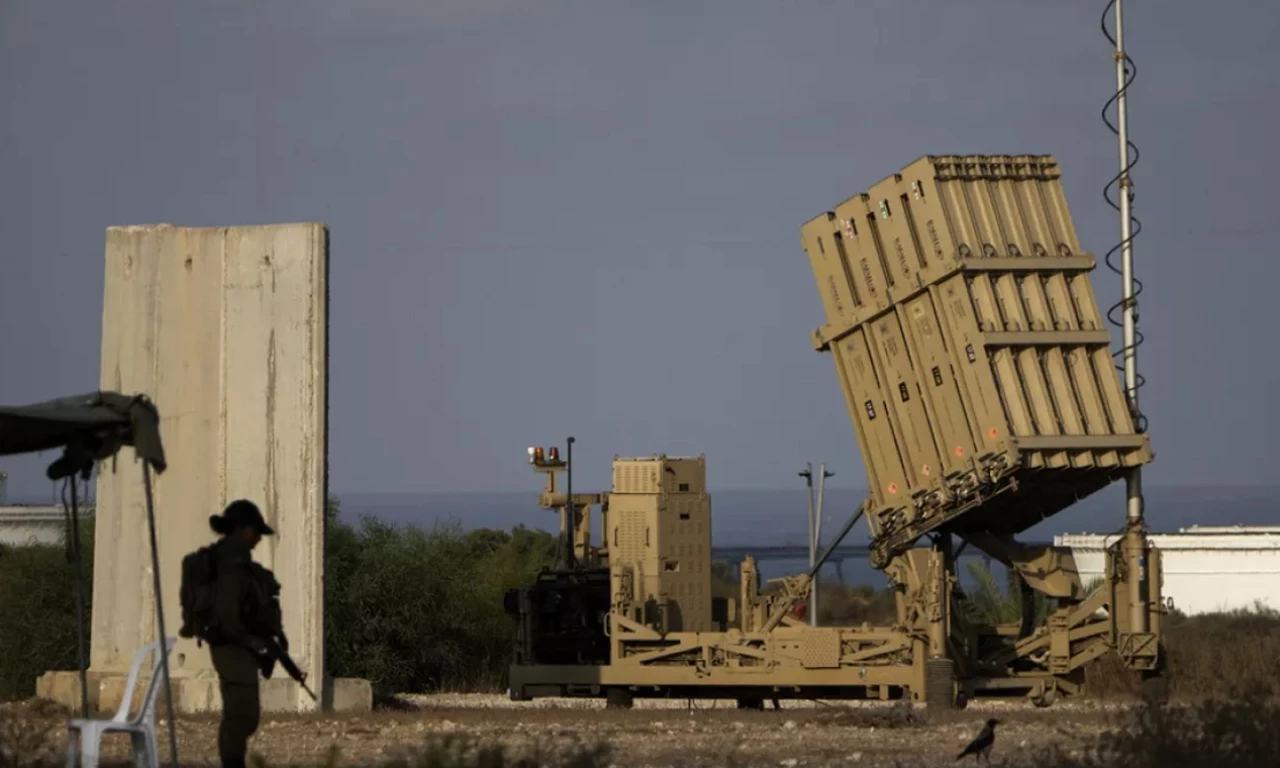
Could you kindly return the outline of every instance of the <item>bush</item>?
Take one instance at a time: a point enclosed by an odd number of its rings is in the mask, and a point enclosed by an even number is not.
[[[325,625],[328,668],[331,675],[369,678],[380,697],[393,693],[450,690],[503,690],[513,635],[513,624],[503,611],[503,591],[532,582],[539,570],[555,561],[556,538],[546,532],[524,528],[464,532],[456,523],[429,528],[395,527],[367,518],[352,526],[339,520],[337,502],[330,502],[326,530]],[[0,549],[0,696],[0,700],[31,697],[37,676],[47,671],[77,669],[77,653],[73,571],[61,546]],[[1280,695],[1280,612],[1264,610],[1190,617],[1170,616],[1164,637],[1171,696],[1177,701],[1225,695],[1239,687]],[[883,587],[822,582],[819,619],[826,625],[888,625],[896,615],[892,591]],[[1110,655],[1092,664],[1087,677],[1092,695],[1125,695],[1137,692],[1137,680]],[[992,580],[978,580],[981,610],[991,618],[1015,621],[1021,606]],[[738,597],[738,569],[717,562],[713,566],[712,591],[718,596]],[[86,581],[92,582],[92,525],[85,525],[83,535]]]
[[[396,527],[365,517],[357,528],[338,521],[336,504],[331,504],[327,523],[325,601],[325,625],[328,668],[332,675],[369,679],[379,694],[441,690],[503,690],[510,657],[514,627],[502,606],[505,589],[530,583],[541,568],[553,564],[557,540],[551,534],[519,527],[510,532],[482,529],[464,533],[456,523],[428,528]]]
[[[465,533],[455,523],[427,529],[393,527],[367,518],[356,527],[338,521],[336,500],[330,502],[326,529],[325,626],[329,673],[370,679],[379,694],[454,689],[490,690],[504,688],[513,635],[513,624],[503,611],[504,589],[529,583],[540,569],[554,562],[556,538],[545,532],[519,527],[509,532],[482,529]],[[47,671],[78,669],[73,571],[63,547],[35,546],[0,550],[0,701],[33,697],[36,678]],[[86,632],[92,603],[92,523],[83,525],[84,571],[86,578]]]
[[[1122,720],[1118,727],[1102,734],[1092,746],[1078,754],[1066,754],[1060,749],[1050,750],[1027,764],[1040,768],[1110,768],[1117,766],[1136,768],[1175,766],[1182,768],[1270,768],[1280,764],[1280,730],[1274,726],[1280,716],[1280,708],[1273,699],[1254,691],[1224,698],[1213,697],[1190,706],[1166,706],[1144,705]]]
[[[0,660],[0,701],[33,696],[37,677],[49,670],[73,670],[79,668],[75,600],[75,572],[64,546],[0,547]],[[93,559],[92,523],[81,523],[85,598],[84,624],[87,644],[89,639]]]
[[[1247,690],[1269,696],[1280,696],[1280,612],[1262,605],[1249,609],[1187,617],[1178,615],[1168,622],[1161,635],[1168,671],[1168,694],[1175,700],[1188,701],[1232,696],[1236,690]],[[1138,694],[1137,677],[1124,668],[1116,656],[1112,653],[1088,667],[1086,680],[1091,693],[1100,696],[1127,696]]]

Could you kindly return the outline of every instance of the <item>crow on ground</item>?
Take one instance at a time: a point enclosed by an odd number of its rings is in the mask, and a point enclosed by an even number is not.
[[[986,725],[974,740],[956,757],[957,762],[969,754],[975,755],[975,763],[981,758],[989,762],[989,753],[994,743],[994,728],[1000,721],[994,718],[986,720]]]

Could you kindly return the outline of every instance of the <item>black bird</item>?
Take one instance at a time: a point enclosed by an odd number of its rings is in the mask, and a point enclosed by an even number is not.
[[[956,757],[957,762],[969,754],[975,755],[975,762],[981,758],[989,762],[989,753],[994,743],[994,733],[995,727],[1000,721],[994,718],[986,720],[986,725],[975,739]]]

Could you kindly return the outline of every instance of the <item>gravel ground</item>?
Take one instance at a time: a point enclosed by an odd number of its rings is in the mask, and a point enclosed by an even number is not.
[[[407,709],[348,716],[266,715],[250,747],[271,765],[323,764],[332,746],[338,748],[341,764],[369,764],[404,755],[432,738],[448,734],[504,744],[512,758],[547,749],[554,753],[607,741],[611,748],[599,765],[621,768],[636,766],[828,766],[955,765],[955,756],[991,716],[1001,718],[992,763],[1030,762],[1037,751],[1053,745],[1072,750],[1089,741],[1116,718],[1115,707],[1062,703],[1043,711],[1020,702],[975,702],[962,712],[928,715],[921,709],[903,705],[856,702],[783,702],[783,710],[739,711],[731,701],[638,700],[631,711],[606,710],[600,701],[544,699],[525,703],[513,702],[502,695],[467,695],[403,696]],[[216,764],[216,715],[178,719],[179,756],[184,765]],[[46,704],[30,704],[9,708],[26,722],[40,723],[58,740],[64,713]],[[128,760],[128,742],[120,735],[104,742],[105,761]],[[161,760],[167,759],[167,725],[161,720]]]

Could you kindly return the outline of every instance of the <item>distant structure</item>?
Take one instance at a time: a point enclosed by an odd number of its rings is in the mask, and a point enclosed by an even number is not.
[[[1167,605],[1187,615],[1252,608],[1259,604],[1280,610],[1280,526],[1195,526],[1180,528],[1177,533],[1152,533],[1148,538],[1162,552],[1163,574],[1162,592]],[[1082,582],[1103,577],[1104,550],[1123,537],[1117,534],[1065,534],[1056,536],[1053,544],[1071,548]]]
[[[67,524],[65,510],[59,505],[8,505],[0,504],[0,546],[19,547],[42,545],[60,546],[64,544]],[[86,505],[80,510],[81,520],[92,521],[93,505]]]

